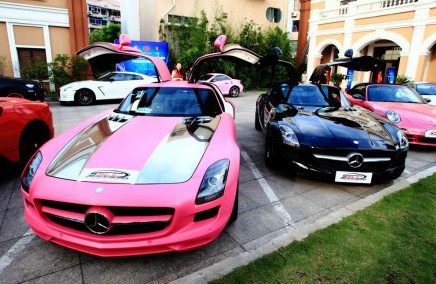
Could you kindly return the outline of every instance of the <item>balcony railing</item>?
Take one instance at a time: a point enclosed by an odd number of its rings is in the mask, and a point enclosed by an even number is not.
[[[409,6],[420,1],[418,0],[379,0],[377,1],[373,1],[365,3],[359,3],[353,2],[347,5],[339,7],[334,9],[324,10],[320,13],[320,19],[329,19],[347,15],[350,13],[351,9],[350,10],[351,5],[356,6],[356,14],[361,14],[367,12],[379,11],[384,9],[388,9],[400,7],[405,6]]]
[[[403,6],[410,5],[414,3],[418,2],[418,0],[385,0],[381,1],[378,1],[362,4],[357,5],[357,13],[374,11],[378,11],[381,9],[386,9]]]

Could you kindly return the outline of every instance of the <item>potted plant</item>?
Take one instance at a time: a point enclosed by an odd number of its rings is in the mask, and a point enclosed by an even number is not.
[[[334,83],[332,84],[337,87],[340,87],[340,85],[342,81],[345,77],[346,76],[340,73],[332,73],[330,76],[329,80]]]

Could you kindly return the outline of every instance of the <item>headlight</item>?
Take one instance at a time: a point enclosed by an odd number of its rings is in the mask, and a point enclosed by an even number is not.
[[[66,91],[72,88],[72,86],[70,86],[62,88],[63,91]]]
[[[299,148],[300,145],[297,137],[294,131],[288,126],[284,125],[280,125],[279,127],[284,143],[290,146]]]
[[[406,138],[401,130],[400,129],[397,133],[397,137],[399,142],[400,149],[405,149],[407,148],[409,144],[407,138]]]
[[[386,112],[386,116],[391,122],[395,123],[399,123],[401,120],[400,116],[395,112],[393,111],[388,111]]]
[[[223,195],[227,177],[230,161],[226,159],[218,161],[210,166],[207,170],[204,176],[199,190],[197,195],[196,202],[197,205],[209,202],[219,198]]]
[[[41,152],[37,152],[24,171],[22,175],[21,182],[22,187],[28,194],[29,192],[30,185],[42,161],[42,156]]]
[[[34,84],[26,84],[26,87],[31,88],[31,89],[34,88]]]

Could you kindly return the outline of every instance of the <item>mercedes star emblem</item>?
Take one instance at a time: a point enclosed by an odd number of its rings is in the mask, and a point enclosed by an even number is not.
[[[101,212],[95,211],[94,211],[87,213],[85,216],[84,222],[86,227],[92,232],[96,234],[104,234],[110,231],[111,227],[111,222],[108,216],[105,214]]]
[[[348,156],[348,164],[353,168],[357,168],[359,167],[363,164],[364,160],[363,156],[359,153],[350,153]]]

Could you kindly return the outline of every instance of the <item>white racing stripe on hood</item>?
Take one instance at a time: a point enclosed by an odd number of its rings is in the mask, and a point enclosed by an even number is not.
[[[187,181],[193,175],[205,152],[209,144],[210,139],[217,127],[220,119],[219,117],[215,117],[214,119],[206,123],[201,123],[194,131],[190,132],[186,126],[186,122],[178,125],[170,134],[166,136],[156,149],[140,172],[136,184],[165,183],[179,183]]]
[[[102,118],[89,126],[75,136],[59,153],[49,166],[47,171],[47,175],[59,178],[74,180],[78,178],[83,168],[96,149],[111,135],[133,118],[131,115],[120,115],[114,113]]]
[[[100,158],[106,156],[114,147],[114,145],[104,146],[115,141],[115,145],[125,140],[120,140],[118,134],[118,141],[113,134],[129,121],[133,121],[131,116],[123,116],[118,120],[116,113],[99,120],[86,128],[70,141],[55,158],[46,172],[50,176],[66,179],[91,182],[140,184],[161,183],[178,183],[187,181],[194,173],[206,150],[220,121],[220,116],[214,117],[182,118],[171,127],[168,134],[161,136],[157,134],[156,144],[150,143],[151,155],[140,156],[139,160],[145,160],[138,168],[133,167],[129,168],[129,164],[116,162],[109,164],[106,160]],[[168,131],[168,127],[163,127],[163,131]],[[127,129],[126,133],[130,133],[131,129]],[[142,125],[139,121],[135,126]]]
[[[173,140],[168,135],[156,149],[141,171],[140,172],[137,182],[139,184],[162,183],[178,183],[186,181],[190,178],[198,165],[209,143],[196,141],[190,134],[189,136],[181,139]]]

